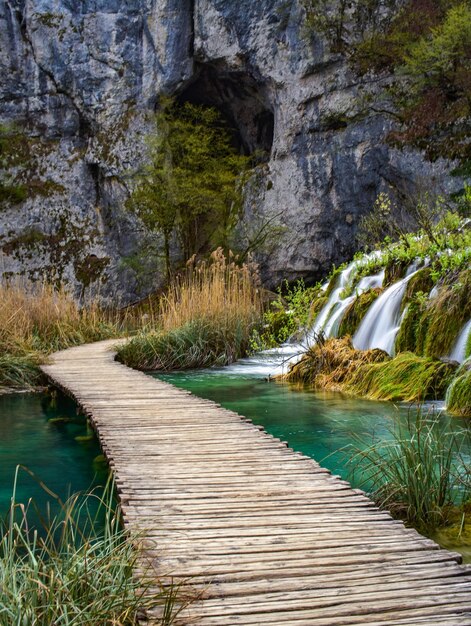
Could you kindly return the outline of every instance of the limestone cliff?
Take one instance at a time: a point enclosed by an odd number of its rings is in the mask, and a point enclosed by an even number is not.
[[[391,149],[384,141],[391,124],[381,113],[359,114],[359,101],[377,88],[373,78],[357,79],[341,54],[333,54],[321,36],[307,35],[303,26],[303,10],[298,0],[23,0],[0,0],[1,121],[13,121],[29,134],[28,173],[35,183],[26,202],[0,210],[0,241],[3,273],[23,272],[35,278],[43,274],[75,284],[78,292],[99,286],[102,293],[128,301],[138,296],[138,276],[121,261],[138,250],[145,232],[123,208],[129,185],[129,174],[141,158],[148,113],[154,109],[160,93],[176,94],[183,99],[215,105],[232,121],[246,150],[263,150],[269,155],[248,195],[243,236],[268,219],[281,226],[276,246],[259,252],[265,282],[271,285],[284,278],[318,279],[327,269],[353,255],[356,225],[382,188],[425,176],[449,185],[439,166],[426,163],[419,154]]]

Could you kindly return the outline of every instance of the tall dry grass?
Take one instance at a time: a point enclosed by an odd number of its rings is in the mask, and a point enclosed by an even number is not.
[[[159,308],[159,330],[140,333],[118,351],[118,356],[127,365],[141,369],[183,369],[227,364],[245,355],[250,348],[250,340],[254,329],[260,323],[263,312],[263,299],[256,266],[250,262],[239,266],[233,256],[226,258],[222,250],[218,249],[207,260],[196,263],[193,258],[182,273],[174,278],[167,291],[161,298]]]
[[[75,345],[92,341],[120,336],[132,326],[133,322],[130,313],[106,310],[100,307],[98,302],[91,302],[86,306],[80,307],[69,292],[62,288],[57,289],[47,283],[32,283],[25,280],[17,280],[0,284],[0,386],[25,386],[37,384],[39,374],[38,364],[44,361],[49,353]]]
[[[207,260],[196,263],[194,258],[190,259],[185,270],[174,279],[160,301],[160,325],[163,331],[170,331],[196,320],[213,320],[227,328],[241,324],[251,328],[254,322],[258,320],[263,309],[257,269],[253,263],[238,265],[232,254],[228,259],[219,247]]]

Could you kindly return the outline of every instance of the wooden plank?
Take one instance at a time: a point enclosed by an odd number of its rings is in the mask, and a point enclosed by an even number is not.
[[[366,496],[320,466],[317,462],[291,450],[286,443],[269,435],[258,425],[208,400],[196,398],[188,392],[130,369],[114,361],[115,340],[77,347],[55,355],[43,369],[53,382],[75,398],[97,431],[100,442],[114,472],[126,526],[143,532],[145,549],[135,573],[170,585],[172,577],[202,596],[182,614],[175,626],[197,623],[203,626],[335,626],[365,624],[372,626],[471,626],[471,569],[460,565],[461,556],[439,549],[437,545],[378,510]],[[158,622],[159,609],[149,613],[149,619]]]

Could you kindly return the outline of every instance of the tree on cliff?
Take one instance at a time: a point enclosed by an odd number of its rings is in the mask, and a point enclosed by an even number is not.
[[[128,208],[138,215],[147,228],[163,237],[166,272],[168,277],[171,271],[170,248],[172,237],[177,236],[185,260],[198,253],[206,252],[219,246],[227,248],[229,236],[240,216],[243,186],[248,169],[249,158],[240,154],[232,144],[232,135],[216,109],[186,103],[178,106],[173,100],[165,99],[155,117],[155,132],[148,137],[148,163],[137,173],[137,184],[127,204]]]

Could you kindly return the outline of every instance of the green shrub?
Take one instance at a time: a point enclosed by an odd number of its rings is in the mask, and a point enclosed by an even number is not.
[[[253,350],[260,350],[275,347],[283,343],[299,331],[309,326],[327,299],[320,290],[320,286],[312,287],[306,287],[303,280],[299,280],[293,285],[289,285],[286,281],[278,291],[278,297],[271,302],[263,316],[261,332],[256,331],[252,340]]]
[[[370,307],[381,293],[382,289],[372,289],[358,296],[346,310],[339,328],[339,336],[349,335],[353,336]]]
[[[226,365],[246,355],[250,348],[250,338],[247,334],[243,325],[231,325],[227,327],[219,325],[210,319],[197,319],[169,331],[155,331],[147,333],[140,333],[125,344],[118,348],[118,359],[130,367],[143,370],[158,370],[162,371],[179,370],[208,367],[216,365]]]

